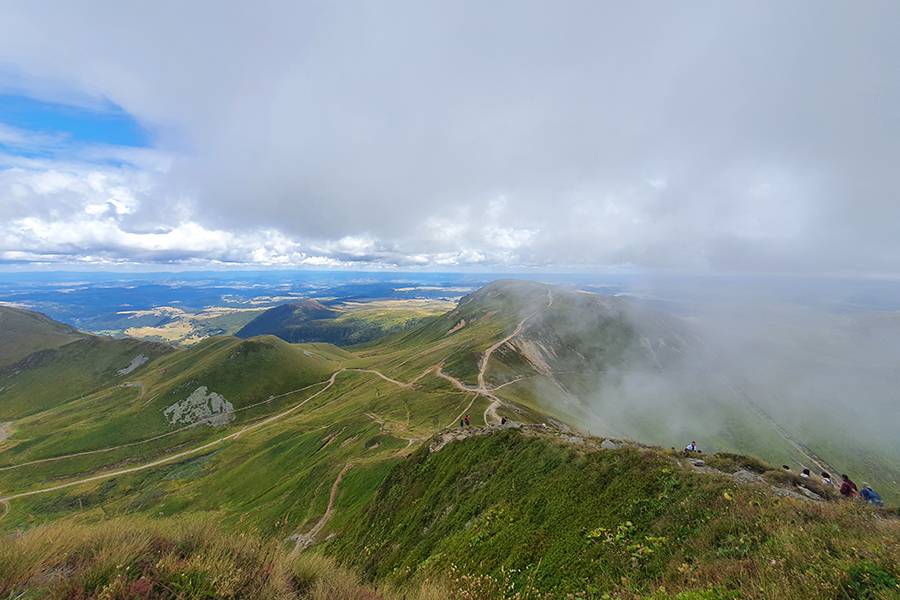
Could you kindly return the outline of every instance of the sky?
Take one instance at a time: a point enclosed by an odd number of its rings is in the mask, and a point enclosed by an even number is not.
[[[564,271],[593,269],[900,277],[900,7],[895,1],[845,1],[537,2],[173,2],[133,3],[14,0],[0,4],[0,268],[149,266],[155,268],[286,267],[311,268]]]

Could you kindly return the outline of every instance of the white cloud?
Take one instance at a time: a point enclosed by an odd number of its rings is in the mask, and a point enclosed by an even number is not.
[[[0,88],[82,104],[115,102],[154,132],[155,149],[76,145],[62,136],[32,133],[9,122],[0,128],[0,144],[52,151],[53,158],[0,154],[0,223],[8,261],[33,255],[45,260],[199,261],[332,266],[580,266],[617,264],[731,271],[895,272],[900,264],[899,211],[894,182],[900,139],[900,41],[893,27],[900,9],[894,2],[738,3],[712,10],[706,5],[613,5],[578,1],[566,7],[527,1],[514,4],[401,2],[390,10],[363,3],[315,5],[264,0],[263,5],[159,2],[135,7],[98,2],[46,5],[39,1],[0,6]]]

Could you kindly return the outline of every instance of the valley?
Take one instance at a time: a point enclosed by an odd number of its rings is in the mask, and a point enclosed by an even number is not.
[[[804,463],[806,451],[747,405],[730,399],[702,399],[704,410],[728,411],[757,446],[720,429],[703,438],[708,454],[697,466],[677,453],[647,445],[660,439],[619,434],[630,422],[601,422],[590,401],[588,373],[612,373],[621,368],[659,369],[673,363],[695,342],[677,321],[625,300],[527,282],[499,281],[466,296],[449,310],[432,302],[414,324],[346,349],[324,342],[289,343],[268,333],[249,337],[213,336],[180,348],[149,341],[78,334],[63,343],[43,329],[58,330],[53,323],[39,322],[33,338],[45,347],[0,371],[0,419],[9,435],[0,442],[0,531],[28,530],[61,521],[89,525],[113,518],[166,520],[189,517],[212,518],[218,527],[279,542],[294,556],[323,553],[362,575],[365,581],[395,586],[424,585],[436,577],[451,586],[455,570],[484,578],[461,597],[487,598],[507,596],[506,584],[547,594],[617,590],[621,597],[639,597],[656,589],[733,589],[758,580],[745,575],[679,574],[682,542],[714,555],[751,529],[763,521],[775,540],[795,515],[823,515],[846,528],[849,540],[879,539],[870,558],[882,568],[896,569],[896,521],[833,500],[834,493],[733,452],[754,453]],[[841,585],[843,549],[833,558],[817,558],[834,570],[827,585]],[[638,551],[603,541],[621,525]],[[395,307],[389,303],[353,309],[395,317]],[[754,541],[744,556],[749,560],[768,560]],[[789,580],[796,574],[789,561],[776,581]],[[580,500],[553,499],[551,490],[562,491]],[[595,572],[591,561],[607,561],[608,567]],[[887,499],[896,491],[878,483]],[[651,432],[654,415],[641,426]],[[809,539],[825,539],[825,528]]]

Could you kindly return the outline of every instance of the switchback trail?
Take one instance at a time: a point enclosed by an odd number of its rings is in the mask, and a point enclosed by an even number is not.
[[[493,400],[485,410],[483,416],[486,425],[490,425],[493,422],[498,424],[501,420],[496,411],[505,403],[495,394],[495,389],[488,388],[485,377],[489,361],[492,355],[496,350],[521,334],[529,320],[536,316],[541,310],[537,310],[523,318],[512,333],[491,346],[484,352],[480,361],[478,374],[477,378],[478,384],[477,392]],[[552,305],[553,301],[552,290],[548,290],[547,304],[542,310],[547,311]]]
[[[473,387],[464,383],[457,378],[444,372],[441,363],[431,368],[437,376],[449,382],[460,391],[469,392],[484,396],[492,401],[484,412],[483,417],[486,425],[502,421],[496,411],[505,403],[498,397],[495,392],[506,385],[522,379],[520,378],[494,388],[489,387],[486,382],[485,377],[491,356],[498,349],[522,333],[528,321],[538,314],[540,309],[523,318],[517,325],[514,331],[485,350],[479,361],[479,371],[477,377],[478,385]],[[548,296],[547,305],[542,310],[546,310],[552,306],[553,300],[552,291],[548,290]]]

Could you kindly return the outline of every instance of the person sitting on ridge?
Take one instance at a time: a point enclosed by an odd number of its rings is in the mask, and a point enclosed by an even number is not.
[[[841,474],[842,482],[839,490],[841,495],[847,498],[852,498],[858,495],[858,489],[856,485],[846,474]]]
[[[828,472],[822,471],[821,474],[821,479],[823,484],[833,487],[834,485],[833,481],[831,478],[830,474]]]
[[[809,478],[810,476],[810,469],[808,468],[803,468],[800,474],[800,477],[805,478]]]
[[[867,483],[863,481],[863,486],[860,492],[860,497],[867,502],[873,504],[877,506],[883,506],[883,502],[879,494]]]
[[[687,453],[697,452],[697,446],[696,441],[693,440],[684,448],[684,452]]]

